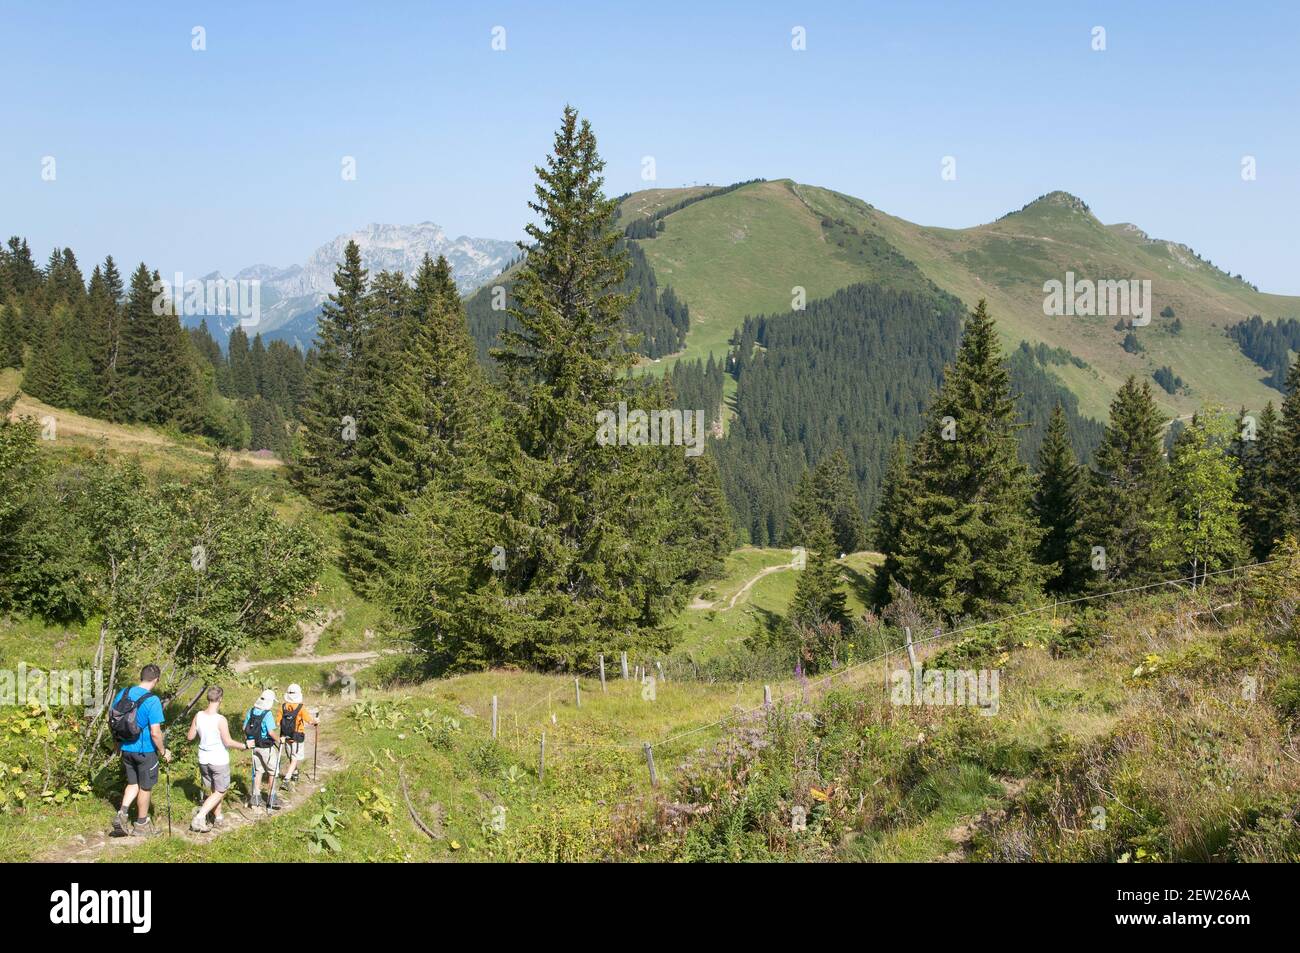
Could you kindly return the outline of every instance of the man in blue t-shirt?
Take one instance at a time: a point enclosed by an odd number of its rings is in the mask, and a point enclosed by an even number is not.
[[[159,755],[170,764],[173,754],[166,749],[162,728],[164,717],[161,702],[153,693],[160,678],[160,669],[155,663],[143,666],[138,685],[124,689],[115,695],[111,704],[111,709],[120,710],[135,702],[133,713],[139,736],[132,741],[119,743],[126,783],[120,807],[113,820],[113,833],[117,836],[145,836],[155,832],[149,813],[151,791],[158,779]],[[137,806],[137,820],[128,826],[128,811],[133,801]]]

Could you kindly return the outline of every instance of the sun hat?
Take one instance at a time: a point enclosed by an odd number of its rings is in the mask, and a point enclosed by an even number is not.
[[[302,703],[302,692],[301,688],[296,682],[287,687],[284,698],[286,702],[297,704]]]

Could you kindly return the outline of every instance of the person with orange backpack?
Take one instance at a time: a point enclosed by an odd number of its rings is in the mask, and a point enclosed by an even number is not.
[[[301,687],[295,683],[288,686],[285,694],[280,716],[280,734],[290,758],[290,763],[283,777],[284,782],[292,783],[297,780],[298,767],[305,758],[305,731],[306,727],[319,725],[319,719],[308,712],[304,705]]]

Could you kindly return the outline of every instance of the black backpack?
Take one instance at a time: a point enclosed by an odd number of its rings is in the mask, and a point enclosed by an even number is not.
[[[288,704],[283,706],[280,727],[281,737],[296,742],[301,742],[305,740],[305,733],[297,731],[298,716],[304,706],[300,705],[296,708],[291,710]]]
[[[254,742],[256,747],[263,748],[270,748],[272,744],[265,726],[265,710],[254,708],[250,710],[249,716],[244,728],[246,739]]]
[[[137,718],[137,711],[144,701],[152,696],[152,692],[145,692],[132,701],[127,688],[123,690],[111,708],[108,715],[110,732],[114,740],[121,746],[137,742],[141,736],[141,730]]]

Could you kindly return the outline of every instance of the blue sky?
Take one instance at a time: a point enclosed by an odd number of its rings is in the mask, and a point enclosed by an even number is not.
[[[659,186],[785,177],[846,192],[915,222],[956,227],[986,222],[1057,187],[1079,194],[1104,222],[1133,221],[1155,236],[1177,240],[1269,291],[1300,294],[1297,225],[1300,220],[1300,4],[1249,6],[1217,3],[619,3],[136,3],[120,8],[46,1],[0,11],[0,118],[0,232],[27,236],[42,259],[54,245],[71,245],[84,264],[112,253],[122,262],[197,275],[257,263],[291,265],[333,236],[369,222],[438,222],[454,235],[518,238],[534,174],[566,101],[592,121],[605,159],[609,194],[641,188],[641,157],[655,156]],[[1242,156],[1256,156],[1258,179],[1241,181]],[[957,181],[942,181],[939,162],[957,157]],[[41,180],[42,157],[56,157],[56,181]],[[343,155],[357,158],[356,181],[340,176]],[[806,28],[807,50],[791,50],[793,26]],[[1091,30],[1106,28],[1106,51],[1091,50]],[[493,26],[505,27],[506,50],[491,50]],[[195,25],[206,30],[206,51],[190,48]]]

